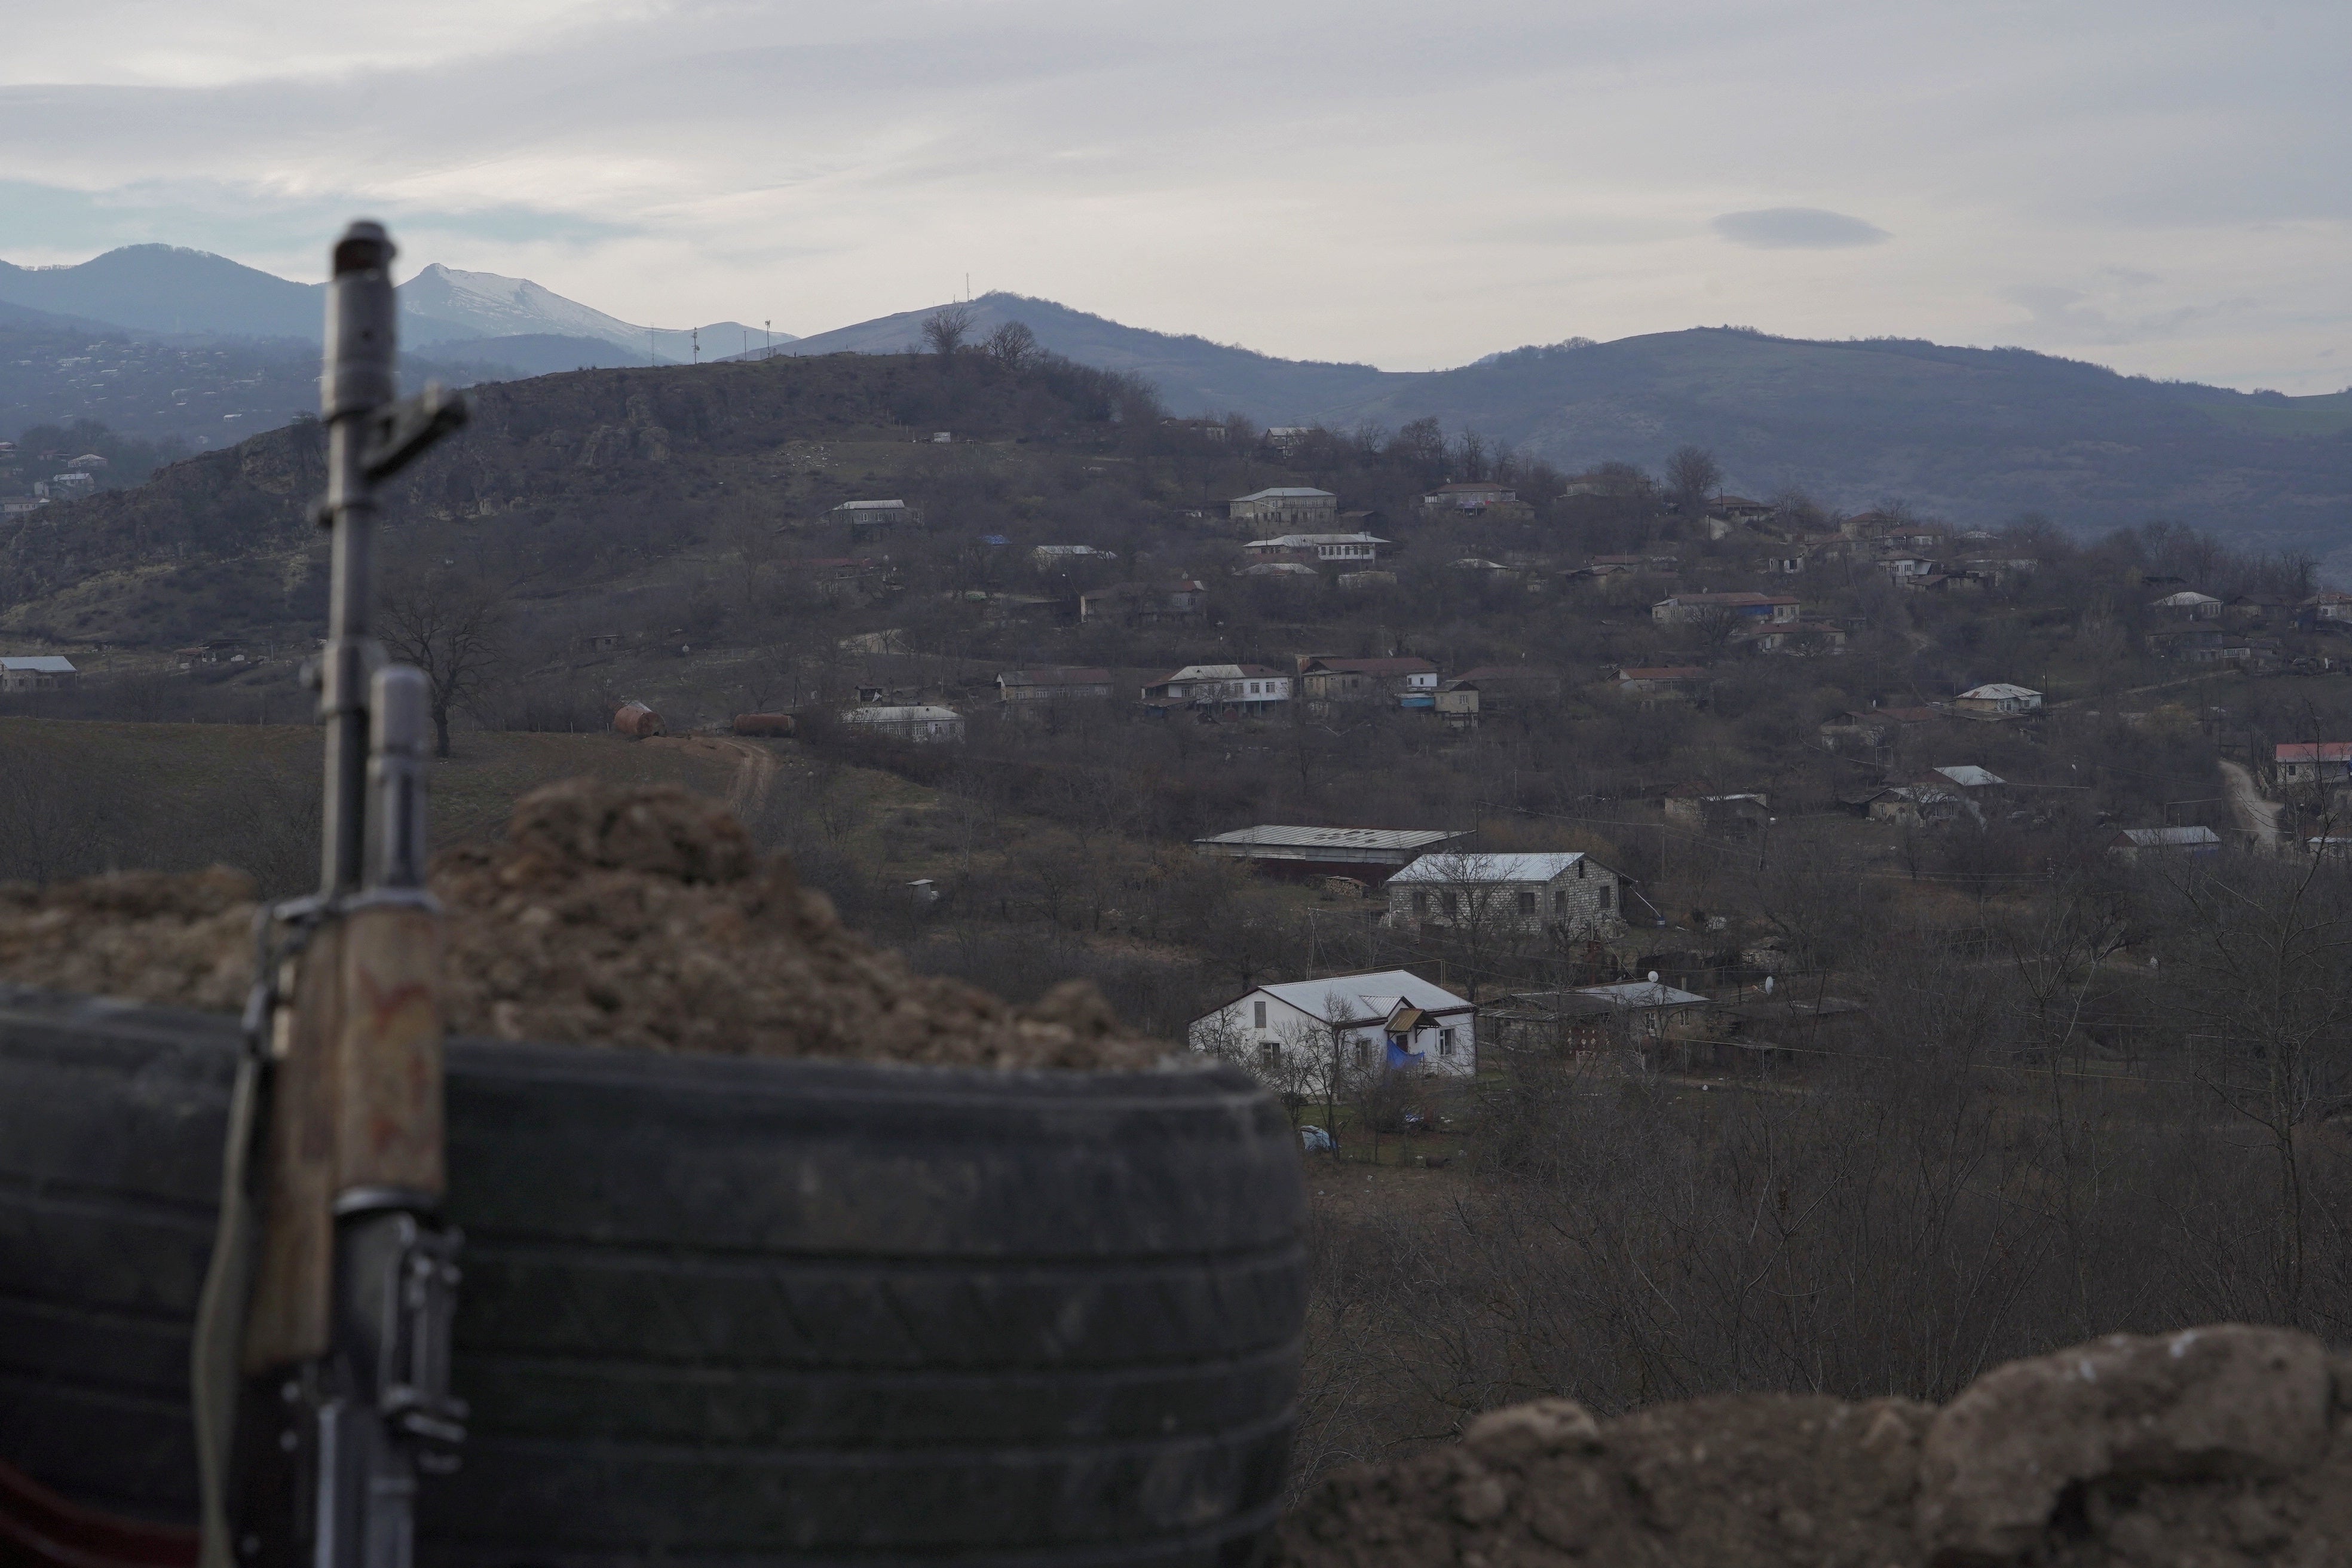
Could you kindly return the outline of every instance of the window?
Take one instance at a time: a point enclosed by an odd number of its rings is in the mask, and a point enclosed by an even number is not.
[[[1569,894],[1565,889],[1554,890],[1552,901],[1552,912],[1557,915],[1564,915],[1568,912],[1569,903]]]
[[[1586,863],[1580,858],[1577,863],[1577,876],[1580,880],[1586,879],[1587,872]]]
[[[1444,1028],[1440,1033],[1438,1055],[1444,1058],[1449,1058],[1454,1055],[1456,1031],[1453,1028]]]
[[[1604,881],[1599,889],[1599,906],[1604,912],[1612,909],[1612,903],[1613,885]]]
[[[1441,895],[1441,903],[1443,913],[1450,919],[1457,915],[1457,895],[1448,890]]]
[[[1254,1002],[1254,1026],[1262,1030],[1267,1026],[1267,1006],[1264,999]]]
[[[1523,889],[1517,895],[1518,910],[1523,915],[1532,915],[1538,912],[1538,895],[1535,891]]]
[[[1278,1066],[1281,1051],[1279,1044],[1274,1041],[1268,1040],[1261,1044],[1261,1059],[1263,1064],[1269,1068]]]
[[[1428,911],[1429,896],[1424,892],[1416,891],[1412,896],[1412,911],[1416,918],[1425,917]]]
[[[1356,1067],[1362,1068],[1369,1066],[1370,1057],[1369,1042],[1359,1040],[1354,1043],[1354,1059]]]

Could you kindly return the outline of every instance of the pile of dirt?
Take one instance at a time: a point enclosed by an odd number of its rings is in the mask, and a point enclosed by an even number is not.
[[[1162,1057],[1164,1047],[1124,1031],[1100,994],[1085,983],[1065,984],[1025,1009],[955,981],[922,975],[845,929],[823,894],[799,885],[787,858],[760,856],[740,825],[721,807],[673,786],[626,789],[579,779],[544,787],[520,801],[504,840],[436,856],[431,885],[448,910],[446,1004],[455,1033],[664,1051],[844,1058],[1006,1068],[1144,1069]],[[253,886],[238,874],[217,870],[192,876],[123,875],[44,889],[0,886],[0,980],[211,1010],[241,1009],[250,978]]]
[[[1598,1422],[1572,1400],[1546,1400],[1480,1416],[1455,1447],[1328,1477],[1282,1523],[1279,1561],[1295,1568],[1505,1568],[1511,1564],[1672,1564],[1675,1568],[2301,1568],[2352,1563],[2352,1360],[2292,1331],[2221,1325],[2160,1336],[2117,1336],[1995,1370],[1941,1409],[1900,1400],[1748,1395],[1695,1400]]]

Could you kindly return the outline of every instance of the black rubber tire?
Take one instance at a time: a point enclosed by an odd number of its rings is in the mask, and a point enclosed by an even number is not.
[[[458,1568],[646,1563],[1200,1564],[1250,1562],[1278,1504],[1291,1426],[1305,1292],[1303,1181],[1287,1120],[1243,1074],[1207,1068],[1126,1074],[1012,1073],[623,1054],[460,1041],[449,1051],[450,1216],[467,1229],[456,1382],[475,1413],[462,1471],[426,1486],[420,1561]],[[226,1020],[16,994],[0,1001],[0,1456],[73,1498],[141,1517],[186,1520],[194,1490],[185,1392],[187,1338],[208,1244],[235,1042]]]

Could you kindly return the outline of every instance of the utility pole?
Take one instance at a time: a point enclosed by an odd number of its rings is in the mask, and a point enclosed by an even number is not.
[[[328,438],[328,491],[315,516],[332,534],[329,638],[307,673],[326,732],[320,891],[264,911],[230,1138],[223,1214],[196,1333],[194,1366],[205,1568],[409,1568],[418,1474],[454,1469],[466,1412],[446,1384],[458,1236],[439,1222],[443,1172],[439,908],[425,887],[426,678],[412,666],[387,665],[372,632],[376,486],[465,422],[466,405],[436,385],[394,404],[396,314],[390,269],[395,248],[380,225],[355,222],[333,247],[321,392]]]
[[[698,342],[698,328],[690,329],[691,363],[698,368],[699,347]]]

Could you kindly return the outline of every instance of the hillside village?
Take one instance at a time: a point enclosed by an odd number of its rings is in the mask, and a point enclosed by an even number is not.
[[[846,908],[891,921],[921,961],[1038,987],[1047,969],[1087,971],[1147,1026],[1251,1060],[1336,1122],[1349,1074],[1326,1060],[1363,1020],[1239,1026],[1235,994],[1366,974],[1404,1058],[1474,1078],[1481,1053],[1612,1037],[1650,1067],[1738,1066],[1852,1025],[1867,1000],[1818,921],[1771,906],[1775,869],[1896,879],[1911,908],[2005,893],[2158,853],[2332,842],[2352,596],[2316,587],[2308,562],[2244,555],[2190,528],[2163,522],[2088,542],[2040,517],[1963,531],[1889,502],[1840,516],[1791,489],[1765,500],[1728,492],[1712,458],[1686,448],[1658,476],[1617,464],[1570,476],[1425,420],[1390,434],[1171,416],[1139,384],[1041,357],[1013,329],[942,354],[582,374],[484,390],[481,436],[411,484],[394,538],[405,563],[392,629],[440,679],[457,748],[471,729],[746,737],[817,770],[881,770],[997,825],[848,850],[835,805],[772,799],[770,827]],[[20,511],[5,542],[0,699],[18,713],[291,720],[321,558],[292,513],[313,458],[299,428],[167,470],[147,487]],[[1472,1023],[1405,999],[1433,983],[1466,1000]],[[1348,843],[1411,839],[1426,852],[1356,855]],[[1802,974],[1816,994],[1801,1011],[1777,988]]]
[[[2344,967],[2328,960],[2352,929],[2341,854],[2352,790],[2352,604],[2302,559],[2240,549],[2183,519],[2091,536],[2046,516],[1961,529],[1892,499],[1842,513],[1796,489],[1742,496],[1705,450],[1568,473],[1432,420],[1339,430],[1174,415],[1141,383],[1054,359],[1008,330],[940,351],[578,373],[479,387],[467,437],[399,477],[387,499],[382,636],[428,675],[439,740],[435,832],[458,845],[494,833],[522,790],[576,773],[716,793],[847,921],[917,964],[1027,1003],[1082,978],[1139,1031],[1239,1065],[1278,1094],[1307,1156],[1318,1215],[1298,1475],[1416,1444],[1465,1412],[1575,1383],[1603,1406],[1757,1384],[1951,1392],[1972,1363],[2094,1331],[2233,1317],[2319,1321],[2352,1279],[2352,1250],[2321,1219],[2352,1193]],[[317,743],[299,670],[320,637],[326,553],[306,514],[321,476],[315,427],[293,426],[0,519],[0,878],[47,883],[120,867],[244,866],[274,895],[315,877]]]

